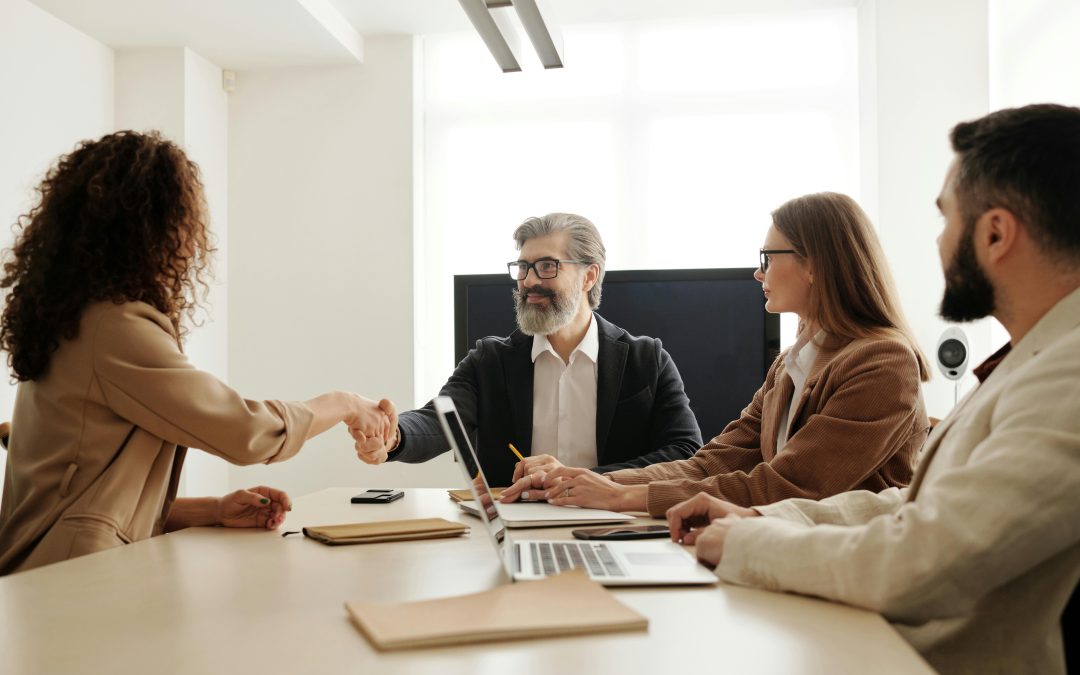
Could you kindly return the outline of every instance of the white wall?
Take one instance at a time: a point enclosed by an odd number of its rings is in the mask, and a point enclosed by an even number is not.
[[[222,89],[222,69],[189,49],[184,49],[185,92],[184,101],[184,145],[186,153],[200,166],[217,250],[214,260],[214,278],[207,297],[201,326],[192,329],[184,349],[195,365],[227,381],[229,340],[228,325],[228,96]],[[185,459],[183,493],[190,496],[225,494],[228,490],[228,463],[207,453],[193,452]]]
[[[1056,103],[1080,107],[1080,22],[1080,4],[1072,0],[989,0],[990,107],[994,109],[1020,106],[1032,103]],[[1002,344],[1008,340],[1008,333],[996,322],[992,329],[993,344]]]
[[[306,399],[332,389],[354,390],[372,398],[391,397],[403,410],[413,406],[413,220],[414,38],[387,37],[366,40],[364,65],[241,72],[229,106],[229,266],[230,384],[249,398]],[[344,427],[338,427],[307,444],[298,457],[279,465],[230,468],[231,487],[268,483],[301,494],[333,485],[444,485],[457,479],[456,470],[444,461],[414,466],[391,464],[373,468],[358,462]]]
[[[120,49],[116,55],[116,124],[118,129],[155,130],[182,146],[189,157],[199,165],[209,207],[211,227],[219,249],[216,257],[215,276],[204,310],[199,317],[203,325],[192,327],[185,344],[185,350],[193,364],[227,380],[228,325],[227,320],[227,155],[228,133],[227,94],[223,91],[221,69],[189,49],[182,47]],[[227,463],[203,452],[190,452],[186,461],[181,486],[181,495],[215,495],[227,492]]]
[[[1080,106],[1080,4],[1074,0],[990,0],[990,42],[991,104],[993,108],[1020,106],[1031,103],[1049,102]]]
[[[115,54],[115,123],[117,129],[144,131],[155,130],[176,143],[182,144],[184,140],[184,49],[180,47],[161,48],[120,49]]]
[[[35,201],[34,188],[58,156],[71,151],[79,140],[99,136],[113,128],[113,53],[111,49],[80,33],[25,0],[0,0],[0,248],[8,248],[14,239],[10,227]],[[0,420],[11,420],[15,390],[6,377],[0,384]],[[4,466],[0,460],[0,486],[3,480]]]
[[[927,357],[933,360],[938,338],[947,325],[936,315],[944,286],[936,242],[943,222],[934,205],[952,156],[947,133],[956,122],[984,115],[989,108],[987,0],[863,0],[860,4],[861,114],[864,205],[875,222],[896,280],[904,310]],[[923,387],[929,415],[943,418],[954,404],[954,385],[935,369],[934,379]],[[972,362],[976,364],[991,353],[991,319],[963,326],[970,339]],[[975,383],[970,373],[961,383],[962,391]]]
[[[185,79],[183,109],[184,119],[184,145],[186,153],[199,165],[204,186],[217,250],[213,268],[215,281],[211,286],[207,300],[205,323],[192,331],[186,351],[197,365],[224,379],[228,377],[228,298],[227,294],[228,264],[228,95],[222,88],[222,69],[189,49],[183,49]]]

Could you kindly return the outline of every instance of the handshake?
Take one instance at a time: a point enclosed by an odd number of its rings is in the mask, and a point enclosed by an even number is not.
[[[366,463],[376,465],[385,462],[389,452],[396,448],[400,439],[398,428],[398,416],[394,404],[386,398],[376,402],[351,393],[350,411],[343,421],[347,425],[349,433],[353,438],[358,458]]]

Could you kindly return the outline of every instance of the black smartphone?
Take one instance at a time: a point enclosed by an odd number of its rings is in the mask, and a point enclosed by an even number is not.
[[[388,503],[404,497],[404,491],[396,489],[370,489],[351,498],[351,503]]]
[[[571,532],[573,536],[579,539],[620,540],[670,537],[670,532],[667,525],[623,525],[600,528],[576,529]]]

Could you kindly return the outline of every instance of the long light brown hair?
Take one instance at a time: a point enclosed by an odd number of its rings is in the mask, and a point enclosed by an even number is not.
[[[18,220],[14,247],[6,251],[0,288],[6,289],[6,303],[0,323],[0,347],[8,352],[8,363],[18,381],[36,380],[47,373],[51,357],[62,341],[76,337],[83,312],[94,301],[143,301],[169,317],[180,339],[186,333],[181,317],[193,318],[200,298],[205,296],[212,244],[203,189],[198,170],[178,146],[155,133],[123,131],[80,143],[73,152],[60,158],[38,187],[40,202]]]
[[[843,194],[824,192],[791,199],[772,213],[774,227],[791,242],[792,247],[809,266],[813,280],[810,291],[810,306],[806,317],[830,334],[851,339],[879,336],[893,336],[908,344],[917,358],[921,380],[929,381],[930,373],[927,361],[901,311],[891,274],[878,238],[867,215],[854,200]]]

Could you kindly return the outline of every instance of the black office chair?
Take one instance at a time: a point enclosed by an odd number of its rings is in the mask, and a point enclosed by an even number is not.
[[[1078,641],[1076,637],[1080,637],[1080,599],[1077,598],[1080,591],[1080,584],[1074,590],[1062,614],[1061,621],[1061,628],[1065,649],[1066,672],[1080,674],[1080,651],[1077,647]]]

